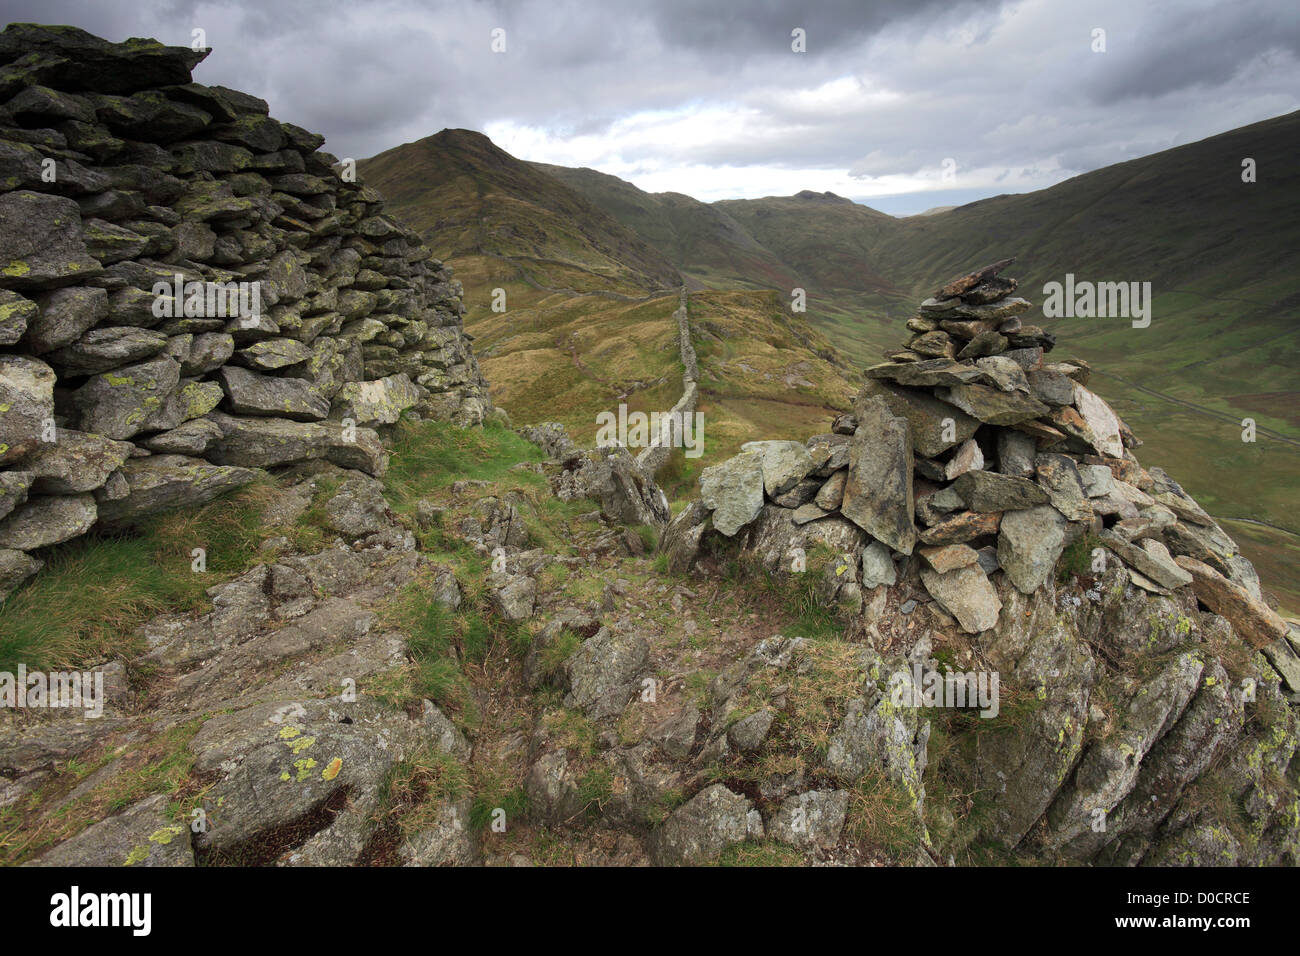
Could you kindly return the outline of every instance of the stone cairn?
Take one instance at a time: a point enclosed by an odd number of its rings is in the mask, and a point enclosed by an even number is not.
[[[197,505],[252,479],[259,470],[318,458],[379,476],[387,463],[379,431],[407,413],[476,425],[491,409],[487,389],[462,328],[461,286],[411,231],[382,214],[381,196],[355,180],[349,165],[320,150],[324,137],[269,117],[267,103],[244,92],[192,83],[191,71],[208,53],[135,38],[116,45],[74,28],[10,24],[0,37],[0,600],[41,566],[39,551],[101,526],[125,525],[158,510]]]
[[[1250,644],[1288,654],[1285,622],[1263,602],[1256,572],[1214,520],[1160,468],[1143,469],[1132,452],[1142,444],[1106,402],[1088,388],[1091,370],[1084,360],[1047,361],[1055,336],[1021,319],[1032,303],[1015,295],[1017,281],[999,276],[1011,258],[945,282],[906,324],[913,335],[887,362],[869,368],[852,414],[838,417],[830,432],[807,440],[747,442],[739,455],[701,473],[701,499],[679,514],[664,536],[671,563],[677,569],[690,568],[712,536],[741,537],[741,547],[758,556],[769,569],[790,568],[792,556],[820,544],[851,559],[832,578],[836,601],[859,610],[868,591],[898,581],[901,563],[918,554],[921,581],[932,598],[968,633],[995,627],[1002,607],[996,582],[998,573],[1025,595],[1045,585],[1066,546],[1086,533],[1095,546],[1087,561],[1121,561],[1132,584],[1155,595],[1190,586],[1203,604],[1229,619]]]

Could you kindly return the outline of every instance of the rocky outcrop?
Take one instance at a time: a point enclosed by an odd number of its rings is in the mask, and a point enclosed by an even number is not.
[[[270,116],[267,103],[237,91],[194,83],[189,72],[208,54],[142,40],[112,44],[73,28],[12,24],[0,36],[5,102],[0,105],[0,445],[0,489],[26,482],[26,491],[0,495],[0,538],[24,553],[82,533],[98,523],[122,524],[166,508],[197,505],[269,468],[320,458],[380,475],[386,462],[378,432],[407,414],[478,424],[492,408],[462,323],[461,285],[411,232],[383,213],[382,197],[356,180],[352,167],[320,149],[324,138]],[[12,590],[28,561],[8,560],[0,597]]]
[[[1254,570],[1214,520],[1160,468],[1144,469],[1133,452],[1141,443],[1107,402],[1088,388],[1091,369],[1081,360],[1047,362],[1056,336],[1020,319],[1031,303],[1015,296],[1016,282],[1000,275],[1008,259],[947,282],[908,323],[913,337],[885,363],[870,368],[854,413],[805,443],[755,442],[701,474],[701,497],[680,512],[663,535],[670,568],[703,572],[737,560],[775,576],[813,575],[813,593],[868,645],[893,655],[890,667],[945,679],[933,647],[964,649],[963,684],[982,674],[1000,676],[1003,697],[948,755],[943,775],[963,792],[981,794],[979,820],[920,839],[932,851],[959,852],[973,841],[992,841],[1037,859],[1110,864],[1290,863],[1300,862],[1296,762],[1300,669],[1295,630],[1264,602]],[[926,738],[940,703],[901,711],[869,684],[827,746],[828,765],[856,774],[883,767],[910,796],[919,822],[940,819],[923,811]]]

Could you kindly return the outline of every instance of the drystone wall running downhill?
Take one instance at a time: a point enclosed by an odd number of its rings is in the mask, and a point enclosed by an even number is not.
[[[1056,337],[1020,318],[1031,306],[1001,274],[1009,259],[951,280],[919,306],[906,346],[872,369],[851,413],[807,441],[751,441],[735,458],[703,470],[700,497],[675,518],[663,536],[670,566],[685,572],[700,562],[749,560],[774,573],[814,572],[820,593],[882,657],[852,726],[847,718],[840,734],[879,741],[887,773],[911,795],[921,816],[929,722],[898,703],[923,696],[913,674],[940,670],[933,653],[942,645],[967,674],[995,674],[1032,704],[994,714],[988,726],[1017,732],[980,734],[973,754],[954,757],[943,772],[984,803],[979,827],[968,828],[964,839],[994,840],[1042,858],[1102,863],[1300,863],[1300,761],[1296,760],[1300,632],[1264,602],[1255,570],[1214,520],[1164,470],[1143,467],[1132,452],[1142,444],[1104,400],[1088,388],[1090,367],[1081,360],[1046,362]],[[899,675],[913,690],[898,696]]]
[[[637,455],[635,463],[650,475],[656,474],[668,461],[674,448],[682,445],[680,430],[682,422],[695,412],[698,399],[698,366],[696,354],[690,336],[687,302],[687,288],[682,286],[680,292],[680,305],[672,316],[678,327],[679,350],[683,368],[683,394],[666,415],[666,432],[653,437],[651,443]]]
[[[350,176],[349,165],[320,150],[324,138],[269,116],[267,102],[242,92],[192,83],[191,71],[208,53],[136,39],[115,45],[73,28],[10,24],[0,40],[0,599],[40,567],[39,551],[101,526],[126,524],[161,509],[198,504],[254,478],[257,470],[318,458],[378,475],[387,463],[379,432],[406,412],[475,425],[491,410],[488,392],[462,327],[461,286],[413,233],[382,213],[382,197]]]

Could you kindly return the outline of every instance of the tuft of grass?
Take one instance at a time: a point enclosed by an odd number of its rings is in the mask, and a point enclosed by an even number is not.
[[[455,641],[458,636],[455,618],[448,607],[434,599],[420,580],[407,584],[385,611],[385,620],[400,627],[408,636],[408,650],[413,666],[408,676],[407,703],[427,697],[440,707],[463,713],[468,699],[464,678],[456,656]]]
[[[923,828],[915,813],[912,800],[903,788],[887,778],[882,772],[873,770],[863,775],[849,790],[849,805],[843,831],[852,841],[865,848],[882,851],[896,862],[906,862],[908,856],[922,840]]]
[[[598,730],[595,724],[580,711],[561,707],[544,713],[541,720],[542,727],[553,743],[582,759],[591,759],[597,752]]]
[[[392,767],[381,785],[380,800],[373,818],[380,823],[395,821],[404,834],[410,835],[433,825],[440,807],[445,801],[460,799],[468,790],[468,773],[464,765],[454,756],[424,747]]]
[[[811,639],[839,639],[844,629],[836,618],[835,609],[826,599],[821,590],[821,579],[827,568],[840,559],[827,549],[816,547],[808,552],[806,570],[800,573],[771,573],[743,555],[726,556],[723,569],[725,577],[735,586],[746,590],[758,605],[773,605],[795,620],[783,631],[788,637],[800,636]]]
[[[1073,578],[1092,574],[1092,553],[1095,548],[1102,546],[1101,539],[1089,531],[1072,541],[1063,551],[1056,567],[1056,583],[1065,584]]]
[[[512,823],[522,820],[527,813],[528,801],[526,793],[522,787],[515,787],[508,790],[482,790],[476,794],[472,802],[469,823],[472,830],[480,833],[489,829],[497,816],[496,810],[503,810],[507,832]]]
[[[582,636],[567,628],[563,628],[553,640],[542,649],[540,662],[543,676],[548,680],[557,674],[565,661],[574,654],[583,641]]]
[[[717,865],[721,867],[785,867],[802,866],[804,862],[802,855],[796,848],[775,841],[766,840],[754,842],[750,841],[731,845],[720,856]]]
[[[598,764],[588,769],[578,781],[578,795],[588,819],[596,819],[605,805],[613,795],[613,771],[608,765]]]
[[[648,554],[652,554],[658,549],[659,541],[659,535],[657,529],[649,525],[638,525],[633,529],[640,539],[645,550]]]

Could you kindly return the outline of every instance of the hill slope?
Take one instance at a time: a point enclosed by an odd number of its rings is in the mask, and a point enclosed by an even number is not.
[[[485,135],[467,130],[448,129],[416,142],[399,146],[359,163],[360,174],[389,198],[389,207],[421,235],[440,258],[451,259],[486,254],[510,259],[522,268],[523,275],[539,285],[587,290],[600,287],[634,295],[675,288],[680,281],[674,268],[661,253],[577,193],[496,147]]]
[[[536,169],[568,185],[661,251],[686,278],[691,288],[791,288],[799,282],[795,271],[755,238],[719,206],[707,204],[678,192],[647,193],[620,178],[586,168],[577,169],[540,163],[530,163]]]

